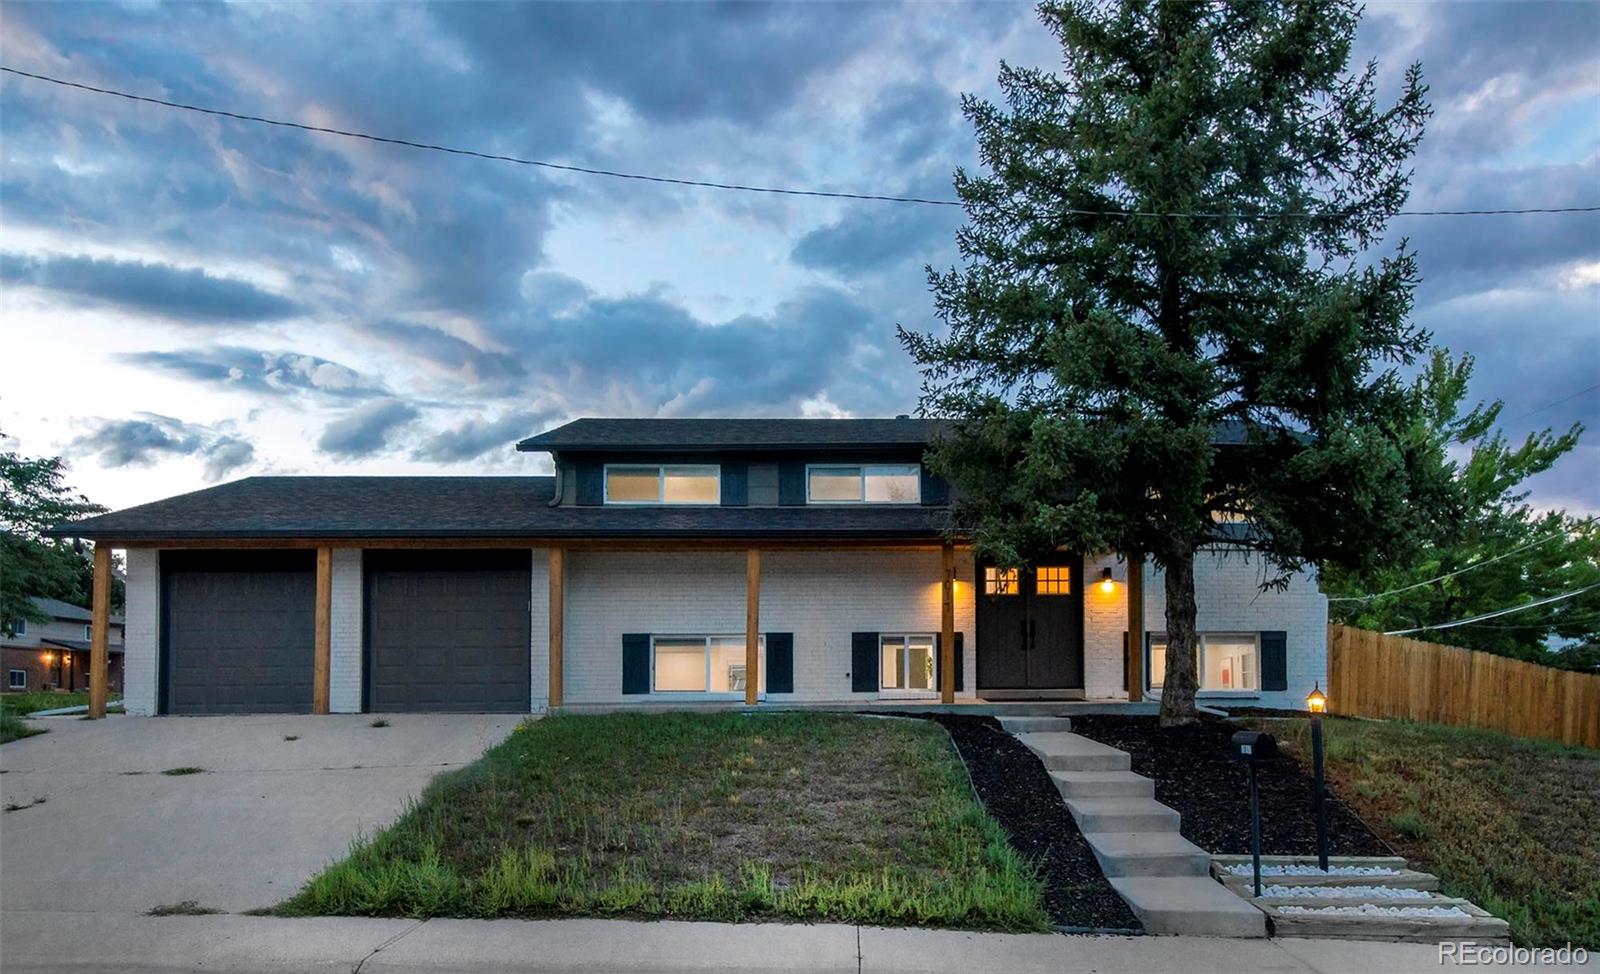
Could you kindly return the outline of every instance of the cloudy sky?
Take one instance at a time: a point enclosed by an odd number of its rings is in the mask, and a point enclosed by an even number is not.
[[[535,473],[538,461],[512,452],[511,441],[578,415],[885,415],[914,409],[917,377],[893,338],[895,324],[934,326],[921,266],[950,264],[959,210],[782,198],[584,177],[228,121],[0,77],[0,427],[22,453],[66,455],[74,482],[104,504],[123,506],[253,473]],[[593,5],[141,4],[0,4],[0,59],[8,66],[159,97],[315,124],[595,167],[719,181],[948,197],[952,167],[974,161],[958,93],[993,94],[998,63],[1057,64],[1051,41],[1024,4]],[[1374,3],[1362,28],[1357,56],[1377,58],[1390,89],[1409,60],[1421,59],[1437,113],[1416,164],[1414,207],[1573,206],[1600,202],[1600,3]],[[1600,216],[1588,215],[1396,221],[1420,251],[1425,281],[1416,315],[1449,347],[1479,356],[1477,395],[1506,399],[1509,431],[1584,421],[1594,430],[1579,454],[1534,484],[1536,503],[1600,511]]]

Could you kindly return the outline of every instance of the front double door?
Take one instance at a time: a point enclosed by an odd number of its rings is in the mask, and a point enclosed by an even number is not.
[[[1004,569],[991,564],[979,564],[977,602],[977,691],[1002,691],[1011,696],[1083,689],[1083,628],[1082,557],[1062,555],[1027,568]]]

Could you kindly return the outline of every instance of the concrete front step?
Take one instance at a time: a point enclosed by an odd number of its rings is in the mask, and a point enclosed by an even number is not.
[[[1167,806],[1148,798],[1114,798],[1110,799],[1069,799],[1066,803],[1081,831],[1099,833],[1177,832],[1180,824],[1180,814]]]
[[[1131,758],[1126,752],[1072,733],[1019,733],[1016,738],[1037,755],[1046,768],[1053,771],[1127,771],[1131,765]]]
[[[1209,878],[1202,876],[1167,877],[1108,877],[1112,886],[1129,905],[1149,934],[1258,938],[1267,936],[1266,914]]]
[[[1278,905],[1262,906],[1263,915],[1269,920],[1273,936],[1316,939],[1348,939],[1434,943],[1465,940],[1493,944],[1509,943],[1509,925],[1505,920],[1492,916],[1469,902],[1457,900],[1447,903],[1420,903],[1427,906],[1455,905],[1467,913],[1468,917],[1442,917],[1283,913]],[[1310,902],[1282,905],[1313,906]]]
[[[1129,771],[1064,771],[1049,773],[1062,797],[1069,799],[1108,798],[1154,798],[1153,780]]]
[[[1262,877],[1263,886],[1275,884],[1297,886],[1352,886],[1375,885],[1433,891],[1439,889],[1439,881],[1435,875],[1406,869],[1395,874],[1378,876],[1340,875],[1275,876],[1264,873]],[[1212,873],[1231,889],[1245,891],[1242,895],[1253,893],[1253,876],[1221,872],[1214,863]]]
[[[1107,877],[1143,876],[1206,876],[1210,858],[1209,854],[1174,831],[1155,832],[1085,832],[1085,837]]]
[[[1005,730],[1012,734],[1051,732],[1071,733],[1071,718],[1054,716],[999,716],[998,721]]]

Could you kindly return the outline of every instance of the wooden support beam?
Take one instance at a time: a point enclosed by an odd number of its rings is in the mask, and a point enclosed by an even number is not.
[[[330,714],[331,684],[331,610],[332,588],[332,551],[330,547],[323,546],[316,549],[314,648],[313,690],[312,710],[314,714]]]
[[[759,607],[761,575],[761,551],[756,548],[748,548],[747,553],[745,688],[745,704],[752,706],[757,703],[760,683],[760,630]]]
[[[1144,669],[1144,562],[1142,555],[1130,554],[1126,557],[1127,569],[1127,647],[1128,698],[1130,702],[1142,701],[1145,680]]]
[[[95,544],[93,552],[92,606],[89,717],[95,720],[106,716],[107,691],[109,623],[111,590],[111,549],[103,544]]]
[[[561,707],[563,703],[564,625],[564,549],[558,545],[548,548],[548,707],[552,709]]]
[[[955,674],[958,663],[956,657],[954,614],[955,559],[954,545],[946,543],[942,549],[940,681],[941,703],[953,704],[955,696]]]

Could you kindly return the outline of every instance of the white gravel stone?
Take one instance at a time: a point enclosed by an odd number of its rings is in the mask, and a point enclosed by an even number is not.
[[[1433,894],[1425,890],[1365,885],[1340,887],[1267,885],[1262,890],[1261,898],[1302,898],[1429,899]]]
[[[1354,876],[1391,876],[1399,874],[1399,870],[1388,867],[1377,866],[1333,865],[1326,872],[1313,865],[1291,864],[1293,865],[1262,865],[1261,870],[1262,876],[1312,876],[1331,875]],[[1237,876],[1253,876],[1252,864],[1248,863],[1230,865],[1227,872]]]
[[[1456,906],[1439,907],[1405,906],[1382,906],[1368,903],[1348,906],[1305,907],[1292,905],[1279,907],[1279,913],[1286,915],[1336,915],[1405,918],[1465,919],[1471,919],[1470,915]]]

